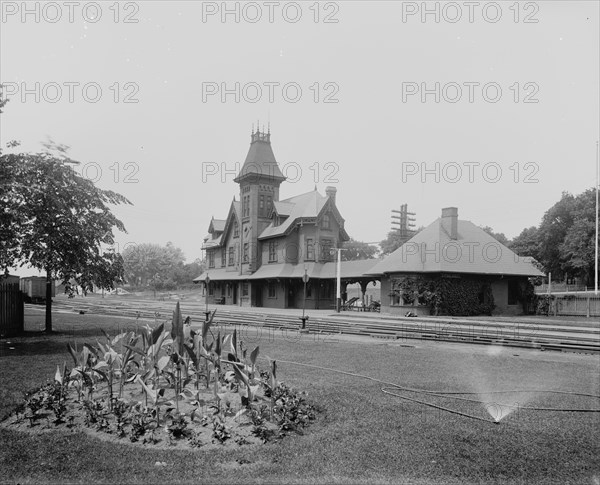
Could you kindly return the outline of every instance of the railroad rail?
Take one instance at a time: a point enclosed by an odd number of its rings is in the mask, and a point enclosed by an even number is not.
[[[600,323],[593,321],[578,321],[562,322],[556,320],[500,317],[496,319],[482,318],[432,317],[403,317],[381,314],[345,312],[338,314],[328,314],[322,311],[311,315],[310,310],[307,331],[325,338],[341,334],[404,341],[423,340],[506,346],[545,350],[565,351],[596,354],[600,353]],[[156,301],[129,299],[94,299],[55,299],[53,306],[57,310],[120,316],[149,320],[161,321],[170,320],[175,305],[175,301]],[[293,339],[300,335],[300,316],[285,310],[279,313],[273,309],[263,310],[218,305],[215,320],[216,325],[259,327],[274,332],[279,332],[286,338]],[[194,327],[205,319],[205,307],[201,302],[182,302],[182,314],[191,317]]]

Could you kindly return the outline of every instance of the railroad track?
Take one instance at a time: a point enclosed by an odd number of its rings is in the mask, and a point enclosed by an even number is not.
[[[310,316],[307,325],[308,332],[328,338],[340,334],[363,336],[382,339],[406,341],[416,340],[454,342],[488,345],[498,345],[545,350],[565,351],[598,354],[600,350],[600,324],[594,321],[586,322],[557,322],[538,319],[533,322],[517,318],[493,320],[463,319],[452,317],[399,317],[387,315],[349,312],[331,315],[314,314]],[[158,321],[170,320],[175,305],[174,301],[154,301],[129,299],[119,300],[110,299],[70,300],[54,299],[53,306],[57,310],[119,316]],[[284,338],[297,338],[300,325],[299,314],[279,313],[273,310],[265,311],[224,306],[218,306],[214,322],[219,325],[260,327],[262,332],[266,329],[273,332],[280,332]],[[205,308],[202,303],[182,301],[182,314],[192,318],[192,323],[199,325],[205,318]]]

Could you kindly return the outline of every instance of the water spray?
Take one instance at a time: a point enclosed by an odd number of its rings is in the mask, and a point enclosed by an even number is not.
[[[383,393],[430,407],[473,419],[498,425],[505,415],[499,418],[492,416],[493,420],[485,419],[477,416],[434,404],[423,400],[411,398],[407,396],[390,391],[392,389],[399,391],[408,392],[471,402],[481,403],[481,400],[467,398],[460,396],[480,394],[472,392],[439,392],[422,389],[417,389],[404,387],[397,384],[385,381],[364,375],[316,365],[282,360],[278,362],[285,363],[312,368],[370,380],[386,386],[380,389]],[[533,392],[538,393],[561,394],[594,398],[600,401],[600,396],[569,391],[541,390],[524,389],[526,390],[492,391],[485,394],[529,393]],[[524,409],[538,411],[573,412],[581,412],[588,413],[593,412],[600,413],[600,409],[562,408],[550,408],[527,406],[520,406],[519,409]],[[507,407],[514,407],[509,405],[504,405]]]

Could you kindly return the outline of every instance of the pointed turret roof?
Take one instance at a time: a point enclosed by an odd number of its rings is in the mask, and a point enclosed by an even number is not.
[[[277,163],[271,146],[270,137],[270,131],[266,133],[260,132],[257,127],[256,133],[253,131],[251,138],[251,144],[244,163],[238,175],[233,181],[239,183],[248,178],[257,178],[260,180],[267,180],[284,181],[286,177],[282,173]]]

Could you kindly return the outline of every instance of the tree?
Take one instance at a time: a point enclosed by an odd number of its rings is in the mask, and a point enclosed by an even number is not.
[[[413,231],[409,238],[401,236],[400,232],[396,230],[389,232],[385,240],[381,241],[380,246],[382,255],[386,255],[392,253],[406,242],[424,229],[421,225],[417,230]]]
[[[563,272],[574,275],[581,277],[588,284],[594,280],[595,244],[595,193],[594,189],[590,189],[575,197],[572,207],[571,214],[573,222],[568,229],[564,238],[558,249]]]
[[[1,154],[0,159],[0,175],[2,182],[0,186],[0,221],[2,226],[0,244],[0,268],[6,272],[17,264],[21,266],[27,264],[46,273],[46,332],[52,332],[51,299],[51,282],[56,279],[61,279],[69,296],[73,295],[75,285],[80,286],[85,294],[95,286],[109,290],[123,277],[123,262],[121,256],[113,251],[102,249],[103,245],[109,246],[114,244],[113,228],[126,232],[123,223],[112,214],[108,205],[131,204],[125,197],[112,191],[99,189],[89,180],[78,175],[72,167],[76,162],[67,157],[65,146],[55,146],[59,152]]]
[[[567,192],[563,192],[561,199],[544,214],[538,231],[539,251],[540,262],[543,264],[547,271],[551,272],[553,276],[553,280],[560,280],[565,276],[564,265],[565,262],[561,256],[560,251],[560,247],[574,222],[573,211],[575,207],[575,198]]]
[[[562,269],[568,274],[573,274],[579,276],[588,283],[594,280],[593,269],[594,267],[595,247],[592,240],[595,235],[595,226],[593,221],[581,218],[582,219],[576,219],[559,248],[560,257],[563,262]]]
[[[538,231],[537,227],[533,226],[532,227],[523,229],[520,234],[508,243],[508,247],[513,251],[520,256],[534,257],[537,261],[539,257],[539,252]]]
[[[201,259],[196,259],[194,262],[185,264],[177,268],[173,277],[176,284],[181,285],[188,285],[193,282],[193,280],[201,274],[202,274],[205,268],[204,264]]]
[[[504,233],[495,233],[491,227],[487,226],[481,228],[487,233],[496,239],[497,241],[506,246],[509,242],[508,238],[506,237]]]
[[[590,283],[594,278],[595,218],[595,189],[589,189],[577,196],[564,192],[560,200],[545,213],[538,228],[532,227],[523,230],[508,246],[520,256],[532,256],[546,272],[552,272],[552,280],[560,280],[569,275],[578,276]]]
[[[185,258],[184,253],[170,242],[164,247],[157,244],[149,243],[129,246],[124,250],[123,255],[125,267],[125,275],[127,280],[130,284],[146,286],[150,285],[156,290],[166,284],[169,280],[173,280],[177,272],[183,270]]]
[[[376,246],[363,242],[352,239],[344,243],[343,248],[344,249],[341,253],[341,257],[342,261],[348,261],[369,259],[373,259],[376,257],[379,250]]]
[[[3,112],[2,109],[6,104],[9,100],[9,99],[4,96],[4,91],[3,93],[4,88],[2,84],[0,84],[0,114]]]

